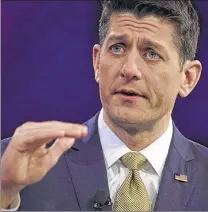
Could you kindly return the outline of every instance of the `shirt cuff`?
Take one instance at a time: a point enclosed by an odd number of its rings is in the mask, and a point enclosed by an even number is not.
[[[13,211],[17,211],[19,209],[21,202],[20,194],[18,192],[18,194],[14,200],[9,206],[8,209],[5,209],[1,208],[1,211],[8,211],[6,212]]]

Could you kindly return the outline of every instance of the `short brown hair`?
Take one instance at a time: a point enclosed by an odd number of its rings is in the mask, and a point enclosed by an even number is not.
[[[180,57],[181,57],[183,63],[187,60],[194,60],[196,54],[199,37],[200,31],[199,22],[199,18],[195,9],[192,4],[191,0],[105,0],[101,2],[102,6],[102,12],[99,24],[99,30],[100,44],[102,45],[108,32],[110,18],[113,13],[119,13],[126,12],[134,14],[135,16],[139,16],[154,15],[161,18],[166,19],[172,22],[175,26],[177,32],[174,40],[178,44]]]

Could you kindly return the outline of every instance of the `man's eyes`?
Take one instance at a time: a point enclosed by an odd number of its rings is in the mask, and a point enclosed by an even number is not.
[[[156,60],[161,59],[161,57],[157,52],[152,49],[150,49],[145,53],[145,57],[149,60]]]
[[[116,45],[112,45],[110,48],[111,52],[115,54],[121,54],[124,50],[124,45],[122,44],[114,44]]]
[[[151,48],[149,48],[143,51],[146,53],[144,53],[144,57],[149,60],[158,60],[163,58],[156,52],[156,51]],[[125,45],[122,43],[117,43],[119,44],[115,44],[113,45],[109,48],[112,53],[115,54],[122,54],[125,50]]]

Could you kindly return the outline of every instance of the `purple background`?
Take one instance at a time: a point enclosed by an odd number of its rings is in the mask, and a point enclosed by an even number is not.
[[[2,138],[7,137],[12,135],[16,127],[27,121],[33,121],[56,120],[82,123],[95,114],[101,107],[98,90],[98,85],[95,83],[92,64],[92,48],[94,44],[98,42],[98,22],[100,13],[97,1],[4,1],[2,4]],[[208,20],[208,1],[205,0],[196,2],[202,21],[202,33],[197,58],[203,63],[203,73],[200,81],[193,93],[186,99],[182,100],[178,100],[173,115],[173,119],[183,134],[189,138],[208,146],[208,86],[207,82],[208,78],[208,61],[206,60],[208,43],[208,28],[207,24]]]

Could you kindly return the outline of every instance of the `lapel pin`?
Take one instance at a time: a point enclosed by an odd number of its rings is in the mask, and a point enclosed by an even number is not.
[[[175,176],[175,180],[181,181],[184,182],[188,182],[188,180],[187,175],[184,175],[176,173]]]

